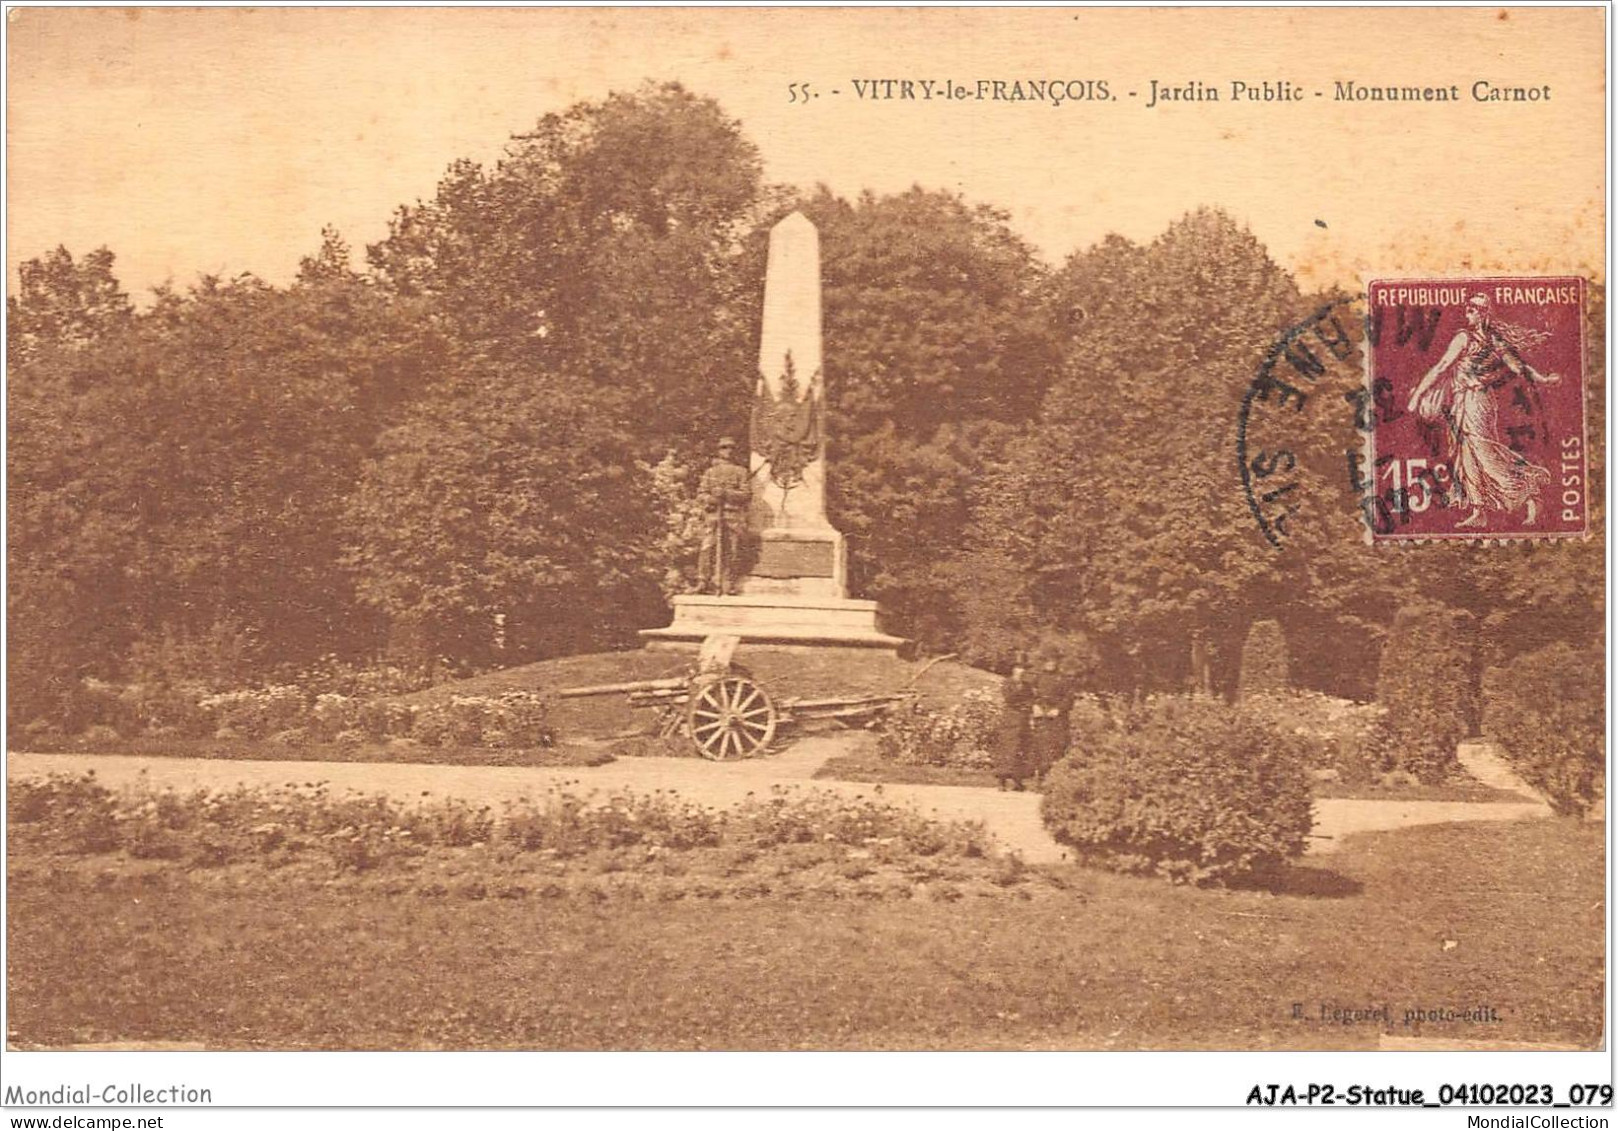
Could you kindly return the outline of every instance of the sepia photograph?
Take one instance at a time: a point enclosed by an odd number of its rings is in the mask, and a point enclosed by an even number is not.
[[[1068,1053],[1071,1075],[997,1088],[989,1071],[895,1067],[889,1103],[1610,1109],[1607,857],[1607,8],[8,7],[6,10],[5,1109],[612,1103],[503,1076],[487,1090],[386,1062],[291,1085],[224,1053]],[[1180,1089],[1094,1058],[1099,1053],[1377,1053],[1376,1073],[1251,1056]],[[711,1103],[839,1103],[833,1082],[712,1096]],[[686,1057],[646,1094],[659,1103],[719,1074],[719,1059]],[[1003,1057],[995,1071],[1040,1075],[1038,1058]]]

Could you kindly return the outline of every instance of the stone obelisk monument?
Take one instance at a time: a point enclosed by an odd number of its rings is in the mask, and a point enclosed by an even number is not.
[[[752,504],[748,523],[754,543],[751,564],[736,596],[684,595],[674,599],[674,624],[641,633],[650,645],[669,643],[688,645],[718,632],[754,642],[897,648],[904,640],[881,632],[877,602],[847,598],[845,539],[826,517],[825,381],[822,358],[819,234],[811,221],[796,211],[779,222],[771,232],[765,283],[759,361],[750,426]]]
[[[759,368],[750,432],[753,501],[752,522],[759,539],[755,563],[742,592],[843,598],[847,595],[844,538],[827,520],[825,502],[824,376],[822,367],[819,235],[812,222],[796,211],[777,224],[770,234],[760,341]]]

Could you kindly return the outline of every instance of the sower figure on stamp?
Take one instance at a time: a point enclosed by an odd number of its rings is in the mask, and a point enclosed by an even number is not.
[[[1002,684],[1002,706],[994,756],[994,770],[1001,789],[1024,789],[1024,779],[1033,774],[1034,768],[1031,756],[1031,738],[1030,717],[1034,699],[1033,683],[1027,670],[1027,657],[1020,652],[1014,661],[1011,674]]]
[[[748,471],[734,461],[736,443],[731,437],[724,437],[718,442],[716,459],[704,473],[697,492],[705,515],[705,526],[698,559],[699,592],[731,595],[735,594],[739,554],[745,532],[752,495]]]
[[[1426,420],[1446,421],[1454,465],[1448,503],[1453,507],[1470,507],[1471,513],[1455,524],[1458,528],[1482,526],[1484,508],[1511,513],[1523,508],[1527,526],[1537,522],[1539,495],[1552,479],[1549,470],[1530,462],[1501,439],[1495,393],[1514,378],[1545,385],[1560,383],[1560,374],[1543,374],[1522,359],[1522,352],[1543,344],[1549,335],[1542,331],[1512,325],[1493,318],[1487,295],[1473,295],[1465,307],[1466,328],[1455,335],[1439,361],[1428,370],[1409,397],[1408,408]]]
[[[1053,651],[1043,654],[1039,672],[1032,679],[1033,702],[1031,707],[1030,742],[1034,774],[1041,781],[1055,763],[1067,754],[1069,740],[1069,717],[1076,695],[1072,680],[1060,670],[1059,658]]]

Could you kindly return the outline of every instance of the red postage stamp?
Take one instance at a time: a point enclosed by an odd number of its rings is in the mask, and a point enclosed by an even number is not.
[[[1374,406],[1369,465],[1375,481],[1367,484],[1368,520],[1373,541],[1568,537],[1586,534],[1589,485],[1585,445],[1585,371],[1583,349],[1583,280],[1569,277],[1380,280],[1369,287],[1367,314],[1370,392]]]

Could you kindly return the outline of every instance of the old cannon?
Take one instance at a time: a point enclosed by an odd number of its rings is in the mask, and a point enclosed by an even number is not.
[[[684,733],[701,756],[715,761],[748,758],[766,752],[781,731],[808,720],[830,720],[846,725],[867,720],[913,697],[911,692],[817,699],[773,698],[762,683],[732,661],[739,639],[733,636],[710,636],[704,641],[695,670],[683,676],[561,689],[557,694],[560,699],[622,694],[632,707],[659,711],[656,733],[666,737]]]

